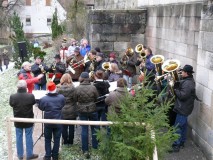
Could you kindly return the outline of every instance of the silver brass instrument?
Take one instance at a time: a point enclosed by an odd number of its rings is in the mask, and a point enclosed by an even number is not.
[[[138,44],[137,46],[136,44],[135,51],[137,53],[138,53],[140,58],[146,58],[146,55],[145,50],[142,44]]]
[[[172,59],[165,61],[162,66],[162,70],[165,72],[168,72],[168,83],[170,87],[171,95],[174,96],[174,88],[173,88],[176,81],[180,81],[179,80],[178,72],[177,71],[180,66],[180,61],[175,59]]]
[[[52,70],[56,70],[56,62],[53,62],[52,66]]]
[[[122,69],[126,69],[127,67],[127,63],[126,63],[129,59],[129,55],[130,57],[134,54],[134,50],[130,47],[128,47],[125,52],[125,53],[121,59],[121,65]]]

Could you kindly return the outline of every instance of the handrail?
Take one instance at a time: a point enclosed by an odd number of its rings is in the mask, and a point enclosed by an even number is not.
[[[33,123],[40,123],[55,124],[59,124],[76,125],[91,125],[108,126],[113,124],[116,122],[106,121],[90,121],[72,120],[64,120],[46,119],[40,119],[26,118],[22,118],[8,117],[6,118],[7,124],[7,133],[8,151],[8,160],[12,160],[13,151],[12,148],[12,144],[11,131],[12,133],[11,126],[11,122],[16,122]],[[155,146],[153,154],[153,160],[158,160],[157,149],[155,144]],[[153,130],[151,130],[151,137],[155,142],[155,134]],[[145,125],[145,123],[134,122],[139,125]],[[128,125],[132,123],[128,122],[126,124]]]

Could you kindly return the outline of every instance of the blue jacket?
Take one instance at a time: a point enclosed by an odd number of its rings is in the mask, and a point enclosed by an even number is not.
[[[40,99],[38,108],[43,111],[44,111],[44,119],[62,119],[62,108],[64,107],[65,103],[65,98],[62,94],[54,93],[48,93],[46,96]],[[60,125],[44,124],[46,125],[44,126],[55,128],[62,126]]]

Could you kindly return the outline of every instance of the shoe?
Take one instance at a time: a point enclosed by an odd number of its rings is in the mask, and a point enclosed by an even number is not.
[[[43,160],[51,160],[51,158],[47,157],[46,158],[44,155]]]
[[[87,151],[83,153],[86,159],[89,159],[90,157],[89,151],[88,153]]]
[[[180,145],[180,149],[183,149],[184,147],[184,142],[181,142]]]
[[[178,145],[173,145],[171,150],[168,151],[169,153],[178,152],[180,151],[180,146]]]
[[[38,154],[33,154],[32,156],[27,158],[27,160],[38,158]]]
[[[20,157],[17,159],[22,160],[23,160],[23,157]]]
[[[52,157],[52,160],[59,160],[59,158],[57,157]]]

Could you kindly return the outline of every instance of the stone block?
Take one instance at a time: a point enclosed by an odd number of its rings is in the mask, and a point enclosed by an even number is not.
[[[102,33],[103,29],[103,25],[101,24],[93,24],[92,27],[92,32],[93,34]]]
[[[140,43],[144,44],[145,40],[145,35],[143,34],[132,34],[131,37],[131,42],[138,44]]]
[[[194,32],[195,36],[194,37],[194,45],[198,45],[199,37],[199,32],[195,31],[197,32]]]
[[[189,30],[195,31],[199,31],[200,29],[200,17],[190,17],[189,20]]]
[[[207,68],[203,67],[204,66],[197,65],[196,77],[196,81],[206,87],[208,86],[209,73]]]
[[[118,22],[118,24],[121,23],[121,24],[125,23],[126,19],[126,14],[124,13],[116,13],[114,16],[113,23],[117,24]]]
[[[165,40],[165,46],[166,44],[165,50],[169,52],[174,53],[175,52],[176,42],[167,40]]]
[[[199,49],[203,49],[203,44],[204,34],[205,32],[204,31],[200,31],[199,33],[198,46]]]
[[[211,125],[212,117],[212,111],[213,113],[212,107],[207,106],[205,105],[201,105],[200,108],[200,112],[198,116],[199,116],[201,120],[209,126]]]
[[[200,24],[201,24],[200,30],[201,29],[203,31],[209,32],[213,32],[213,26],[212,28],[213,24],[213,20],[211,19],[206,20],[208,19],[202,19]]]
[[[145,24],[147,20],[147,15],[146,10],[139,10],[136,12],[132,11],[129,13],[127,14],[126,12],[126,23],[134,24],[136,23]]]
[[[213,70],[213,52],[208,52],[207,50],[206,55],[206,59],[205,63],[207,68],[211,70]]]
[[[156,27],[157,21],[157,17],[148,17],[147,26],[149,26]]]
[[[198,50],[198,46],[192,45],[187,45],[187,57],[188,57],[192,59],[197,60]]]
[[[183,43],[176,42],[176,44],[174,52],[175,53],[182,56],[186,56],[187,52],[187,44]]]
[[[168,24],[168,28],[174,29],[174,27],[175,29],[177,25],[177,21],[178,17],[169,17],[169,19],[167,20],[169,20]]]
[[[103,27],[101,33],[106,33],[104,34],[108,33],[111,34],[116,33],[114,34],[118,33],[122,33],[121,28],[123,27],[121,25],[117,24],[112,25],[108,24],[103,24]]]
[[[122,34],[117,34],[116,36],[116,40],[114,41],[121,42],[119,41],[124,42],[130,42],[131,38],[129,34],[128,34],[120,33]]]
[[[129,42],[114,42],[114,51],[124,52],[128,47],[131,47]]]
[[[95,33],[91,34],[92,41],[95,42],[99,42],[100,40],[100,34],[96,33],[98,34],[93,34]]]
[[[208,88],[211,90],[213,90],[213,81],[212,83],[213,77],[213,71],[209,70],[209,75],[208,84]]]
[[[212,52],[213,52],[213,44],[212,46],[213,38],[213,32],[204,32],[204,35],[202,43],[202,49]]]
[[[165,6],[163,7],[164,9],[163,16],[166,17],[171,16],[172,12],[172,10],[171,6],[167,5],[169,6]]]
[[[163,38],[162,35],[162,28],[156,28],[156,38]]]
[[[100,42],[112,42],[116,41],[116,35],[114,34],[101,34],[100,38]]]
[[[180,5],[173,5],[172,8],[172,16],[178,17],[182,16],[183,12],[182,14],[182,7],[184,6]]]
[[[205,51],[201,50],[203,49],[198,49],[198,55],[197,60],[197,64],[204,67],[205,65],[206,55]]]
[[[114,49],[113,43],[114,44],[113,42],[92,42],[92,48],[98,47],[101,48],[101,51],[108,50],[113,51]]]
[[[157,8],[155,7],[149,7],[147,11],[147,12],[150,18],[151,17],[156,17],[157,15]]]
[[[183,16],[188,17],[194,16],[196,13],[196,5],[194,4],[187,4],[184,6],[183,15]]]
[[[179,17],[178,21],[177,19],[177,24],[175,28],[175,29],[188,30],[189,30],[189,18],[187,17]]]

